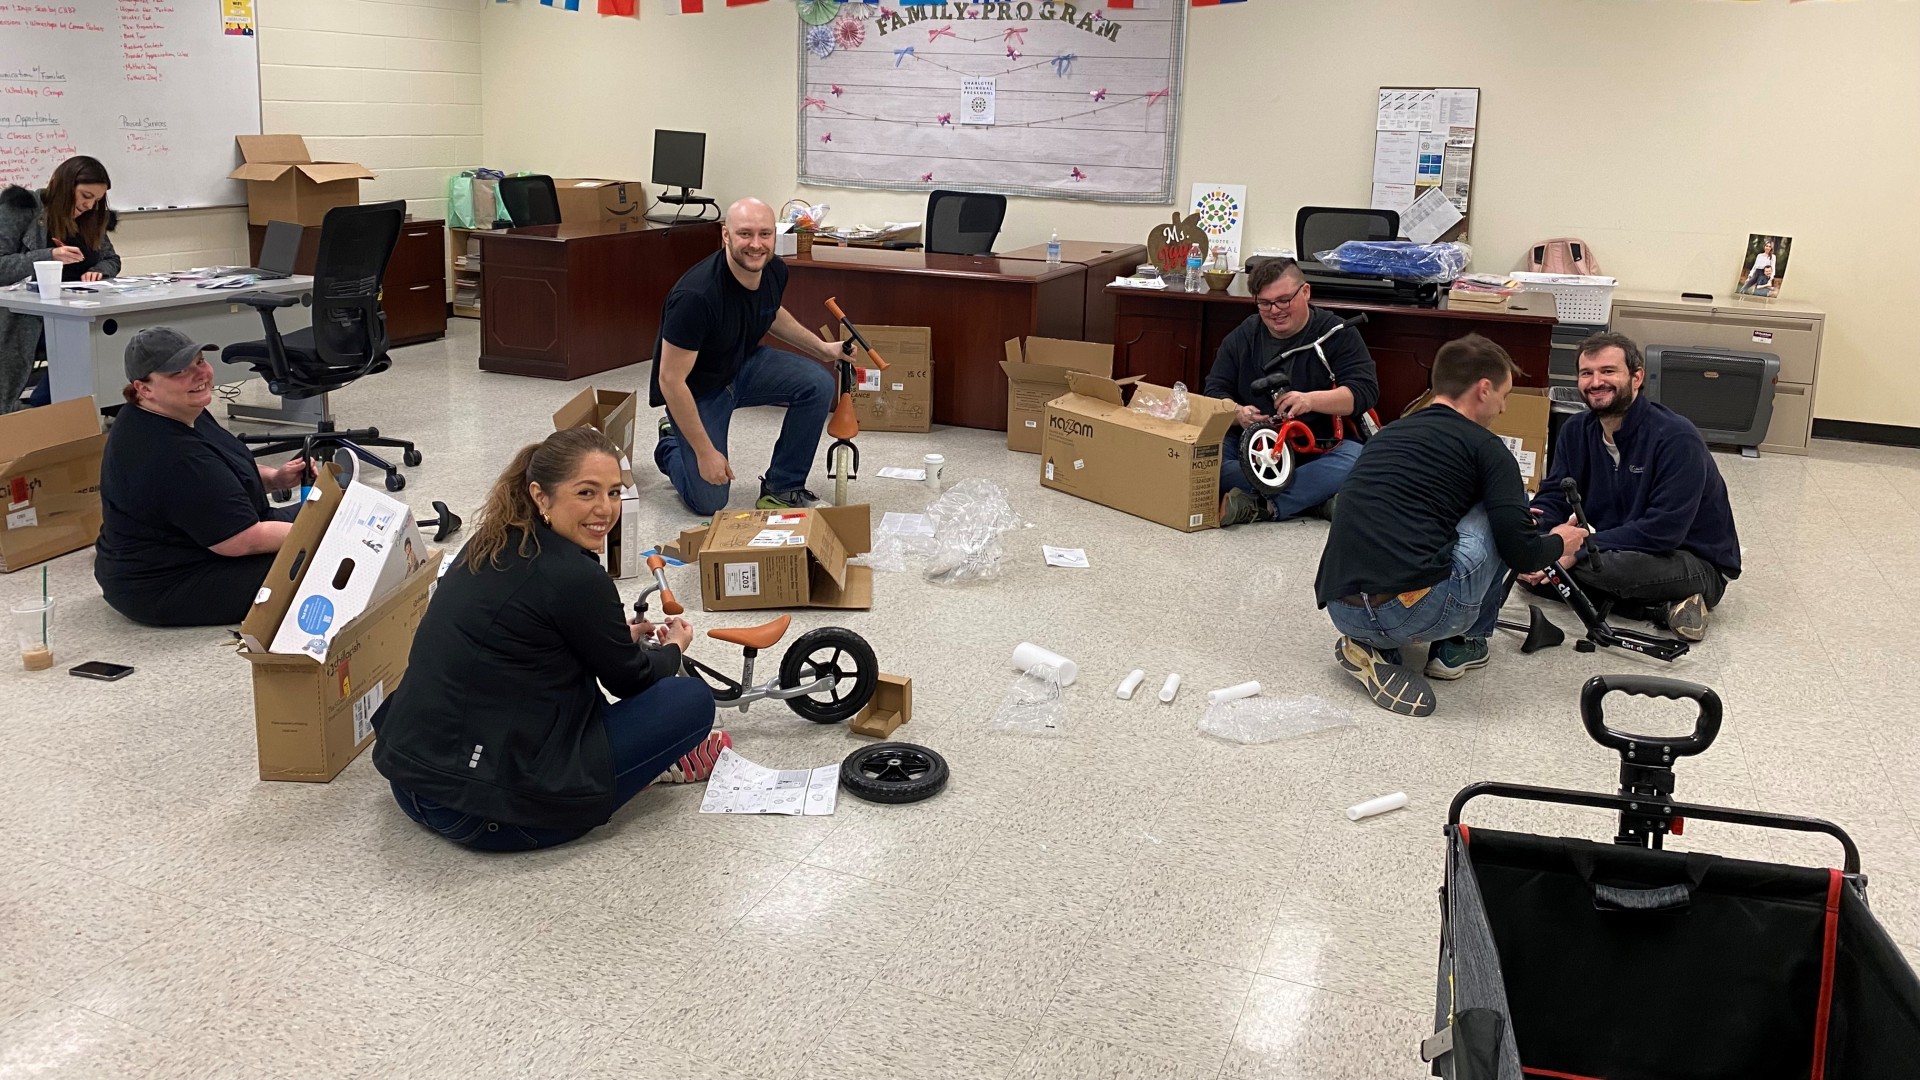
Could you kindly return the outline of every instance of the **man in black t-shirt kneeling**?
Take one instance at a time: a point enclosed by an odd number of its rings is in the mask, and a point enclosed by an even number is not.
[[[1403,715],[1426,716],[1435,709],[1434,691],[1423,676],[1402,660],[1402,647],[1431,644],[1425,675],[1451,680],[1489,662],[1488,642],[1499,614],[1500,590],[1509,567],[1532,572],[1579,548],[1587,533],[1571,520],[1537,534],[1515,458],[1487,426],[1504,411],[1516,368],[1503,349],[1483,336],[1470,335],[1441,346],[1432,368],[1433,405],[1387,426],[1369,441],[1342,487],[1316,581],[1316,597],[1342,635],[1335,644],[1336,661],[1364,685],[1378,706]]]
[[[723,250],[696,264],[677,281],[664,306],[650,389],[650,404],[668,409],[660,424],[654,461],[690,510],[706,516],[726,507],[735,475],[726,451],[731,417],[736,408],[780,404],[788,409],[756,502],[761,509],[811,506],[817,499],[804,485],[838,391],[831,367],[841,348],[811,332],[780,305],[789,271],[774,252],[776,234],[772,209],[758,199],[746,198],[731,205],[723,225]],[[759,344],[768,333],[811,354],[805,357]]]

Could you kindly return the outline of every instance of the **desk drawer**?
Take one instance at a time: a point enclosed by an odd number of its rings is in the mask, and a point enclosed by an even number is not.
[[[390,259],[384,280],[389,287],[406,286],[429,282],[445,282],[444,230],[441,226],[410,223],[403,226]]]
[[[446,304],[444,284],[438,280],[406,286],[398,286],[390,282],[383,287],[382,304],[387,317],[387,327],[390,344],[395,345],[434,339],[444,336],[446,329]]]

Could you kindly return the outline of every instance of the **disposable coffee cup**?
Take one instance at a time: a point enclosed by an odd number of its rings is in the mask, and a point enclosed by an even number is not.
[[[923,464],[925,475],[925,484],[933,491],[937,493],[943,490],[944,483],[943,476],[945,461],[944,456],[940,454],[926,454],[923,459]]]
[[[16,604],[11,609],[24,669],[29,670],[43,670],[51,667],[54,659],[51,644],[51,633],[55,603],[51,598],[28,601]]]
[[[64,264],[56,260],[34,261],[33,266],[39,296],[44,300],[56,300],[60,297]]]

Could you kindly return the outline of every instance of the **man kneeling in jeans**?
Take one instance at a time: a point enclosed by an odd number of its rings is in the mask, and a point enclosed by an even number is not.
[[[1552,450],[1549,474],[1532,506],[1545,520],[1558,520],[1571,509],[1561,489],[1562,478],[1575,480],[1594,535],[1578,558],[1563,556],[1560,562],[1596,603],[1609,604],[1615,612],[1666,626],[1684,640],[1698,642],[1704,638],[1709,610],[1719,605],[1728,581],[1741,573],[1741,552],[1726,485],[1694,423],[1640,394],[1646,376],[1640,351],[1630,337],[1600,332],[1583,340],[1578,349],[1579,387],[1589,411],[1566,422]],[[1536,587],[1542,579],[1530,574],[1521,580]]]
[[[1425,674],[1451,680],[1488,662],[1488,641],[1498,616],[1501,589],[1508,566],[1531,572],[1579,549],[1587,534],[1571,520],[1537,535],[1515,458],[1487,426],[1504,411],[1516,368],[1502,348],[1482,336],[1470,335],[1441,346],[1432,368],[1433,405],[1387,426],[1369,441],[1343,486],[1316,580],[1316,598],[1343,636],[1336,641],[1335,660],[1364,685],[1377,705],[1401,715],[1426,716],[1437,704],[1430,684],[1402,659],[1402,647],[1432,644]]]
[[[804,486],[825,424],[838,392],[832,369],[841,347],[808,331],[781,303],[789,271],[774,254],[775,226],[773,211],[758,199],[744,198],[730,206],[723,224],[723,248],[687,271],[669,293],[662,316],[650,391],[650,404],[668,409],[660,421],[654,461],[690,511],[706,516],[727,506],[735,474],[727,452],[730,421],[737,408],[782,404],[787,410],[756,505],[761,510],[810,506],[818,499]],[[805,357],[760,344],[768,333],[811,354]]]

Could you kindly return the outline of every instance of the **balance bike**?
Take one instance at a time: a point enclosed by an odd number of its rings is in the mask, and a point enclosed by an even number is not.
[[[1262,421],[1247,428],[1241,442],[1241,466],[1250,483],[1261,495],[1272,496],[1283,492],[1292,483],[1298,459],[1329,451],[1346,437],[1344,418],[1333,417],[1333,439],[1320,441],[1306,423],[1297,419]],[[1325,342],[1343,330],[1352,329],[1367,321],[1367,314],[1361,313],[1343,321],[1312,342],[1282,352],[1265,365],[1266,374],[1251,385],[1256,392],[1271,392],[1276,400],[1291,389],[1290,364],[1292,356],[1310,350],[1315,352],[1336,388],[1339,384],[1323,348]],[[1377,415],[1370,409],[1354,421],[1362,436],[1370,439],[1380,428]]]
[[[737,681],[687,655],[683,655],[683,672],[707,682],[718,705],[746,712],[752,703],[766,699],[785,701],[794,712],[814,723],[837,723],[853,717],[869,704],[878,682],[879,666],[871,646],[858,634],[842,627],[823,627],[805,633],[795,640],[782,657],[778,678],[758,684],[751,683],[757,653],[778,644],[790,628],[791,616],[785,615],[755,627],[712,629],[708,637],[743,648],[743,673]],[[656,554],[646,558],[654,580],[633,603],[636,616],[645,622],[649,597],[658,592],[663,613],[671,617],[685,612],[666,583],[664,558]]]
[[[857,348],[864,351],[877,369],[884,371],[890,366],[871,346],[838,305],[835,298],[829,297],[824,304],[850,337],[842,343],[841,356],[836,365],[839,388],[839,396],[826,430],[834,440],[828,448],[828,474],[834,479],[834,505],[847,506],[847,484],[857,477],[859,457],[854,441],[860,431],[852,394],[860,385],[862,373],[851,361]]]

